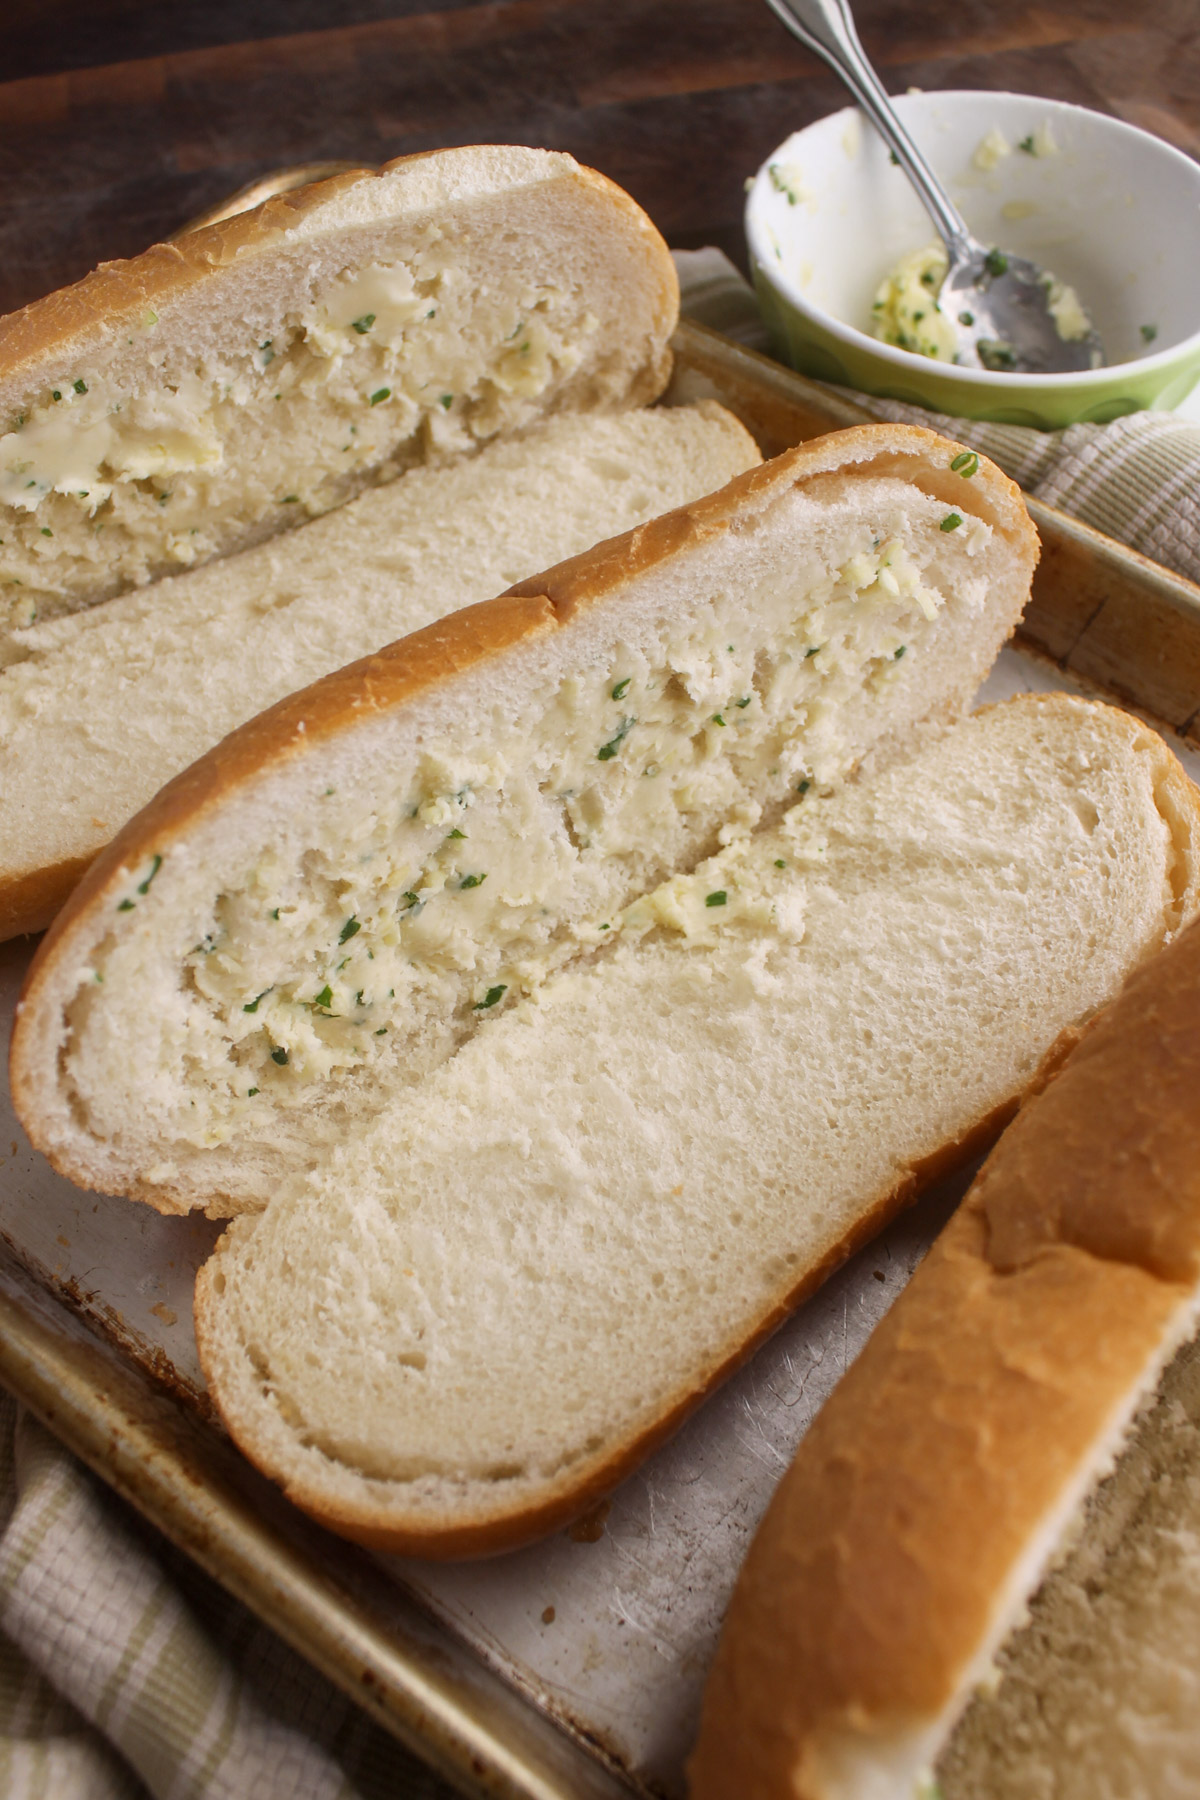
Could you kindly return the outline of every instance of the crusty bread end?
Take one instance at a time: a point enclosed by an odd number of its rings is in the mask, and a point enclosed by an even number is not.
[[[1109,1469],[1133,1415],[1196,1320],[1200,1280],[1200,927],[1195,926],[1132,975],[1124,991],[1092,1024],[1048,1088],[1024,1109],[992,1154],[962,1207],[812,1427],[770,1506],[739,1580],[709,1684],[691,1778],[692,1799],[861,1800],[933,1792],[935,1766],[955,1721],[1017,1618],[1090,1487]]]

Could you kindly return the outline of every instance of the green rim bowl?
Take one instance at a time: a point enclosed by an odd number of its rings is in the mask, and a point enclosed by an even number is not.
[[[752,276],[776,353],[794,368],[818,379],[955,416],[1048,429],[1179,406],[1200,380],[1200,165],[1146,132],[1078,106],[1023,95],[958,91],[900,96],[893,102],[979,238],[1034,260],[1074,287],[1102,335],[1110,366],[1071,374],[1035,376],[959,368],[882,344],[865,330],[877,286],[902,255],[932,241],[936,234],[913,189],[863,115],[852,106],[794,134],[765,162],[750,185],[745,218]]]

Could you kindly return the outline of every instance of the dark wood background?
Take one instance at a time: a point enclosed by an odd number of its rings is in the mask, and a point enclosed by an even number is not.
[[[787,35],[759,0],[242,0],[5,0],[0,8],[0,312],[77,277],[101,259],[135,252],[263,172],[289,162],[329,157],[376,163],[411,150],[466,142],[509,141],[566,149],[612,176],[643,204],[675,247],[716,242],[740,259],[742,180],[789,131],[844,103],[836,79]],[[858,0],[861,34],[890,88],[1009,88],[1072,100],[1121,115],[1200,155],[1200,0],[1052,0],[1046,5],[1001,5],[991,0]]]

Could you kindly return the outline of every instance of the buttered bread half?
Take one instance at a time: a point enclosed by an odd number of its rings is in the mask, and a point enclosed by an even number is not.
[[[623,410],[655,398],[666,382],[679,293],[668,251],[647,217],[621,189],[562,154],[505,145],[426,153],[315,185],[97,272],[0,322],[0,663],[22,655],[11,633],[274,535],[414,466],[450,460],[558,410]]]
[[[460,607],[492,597],[515,580],[717,488],[761,460],[755,443],[734,417],[711,400],[688,407],[657,407],[604,415],[564,412],[486,444],[473,457],[421,469],[369,491],[285,536],[12,635],[21,655],[0,676],[0,938],[45,928],[95,855],[166,782],[236,727],[287,694]]]
[[[73,1180],[174,1211],[202,1206],[219,1216],[262,1207],[284,1178],[311,1168],[401,1089],[419,1084],[558,972],[602,957],[647,914],[712,928],[719,910],[690,880],[703,859],[778,822],[788,809],[837,787],[867,755],[884,761],[964,707],[1015,622],[1028,589],[1036,543],[1017,490],[989,465],[957,473],[947,442],[905,427],[866,427],[801,447],[695,502],[332,675],[245,725],[163,790],[100,857],[41,947],[19,1011],[12,1062],[16,1102],[35,1141]],[[748,902],[734,883],[718,917],[732,922]]]

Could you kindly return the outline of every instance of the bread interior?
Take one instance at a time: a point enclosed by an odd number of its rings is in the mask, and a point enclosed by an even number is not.
[[[565,629],[490,656],[409,707],[329,736],[319,754],[282,760],[190,827],[181,844],[148,849],[113,891],[108,925],[70,975],[58,1075],[98,1185],[128,1187],[166,1207],[201,1199],[217,1211],[264,1204],[283,1170],[314,1164],[398,1087],[414,1087],[475,1034],[568,965],[592,960],[628,928],[629,906],[729,843],[775,824],[788,807],[837,786],[870,750],[886,757],[920,722],[961,708],[990,661],[1024,586],[1024,564],[1006,538],[966,507],[951,532],[944,500],[903,478],[867,472],[789,487],[689,553],[615,586]]]

